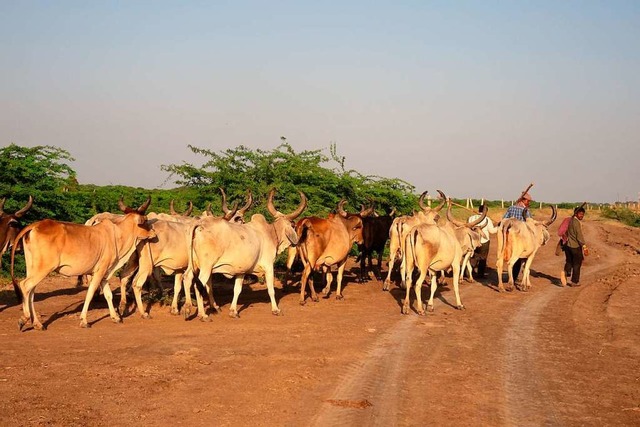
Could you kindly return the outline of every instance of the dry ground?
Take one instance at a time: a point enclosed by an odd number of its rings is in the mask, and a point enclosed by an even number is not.
[[[355,268],[346,277],[345,300],[330,298],[299,306],[297,293],[283,293],[278,283],[277,296],[284,316],[272,316],[265,287],[259,284],[246,286],[240,298],[242,318],[232,319],[225,314],[232,297],[231,285],[219,285],[214,292],[224,311],[208,323],[171,316],[167,306],[152,306],[152,320],[142,320],[136,313],[128,316],[123,324],[112,324],[103,300],[93,304],[88,314],[92,329],[79,329],[79,314],[86,292],[71,279],[52,276],[38,286],[35,304],[48,331],[18,331],[19,310],[8,287],[0,294],[0,333],[2,337],[0,372],[0,425],[187,425],[191,426],[254,425],[279,426],[508,425],[640,425],[640,230],[601,221],[585,220],[585,231],[592,251],[585,264],[581,288],[561,288],[557,279],[563,260],[553,255],[555,239],[542,249],[533,264],[531,292],[496,293],[494,270],[483,283],[462,283],[461,292],[466,311],[454,310],[452,289],[445,285],[436,296],[435,313],[400,315],[402,292],[398,287],[383,293],[380,282],[355,283]],[[489,264],[494,264],[496,243],[493,239]],[[553,236],[560,221],[552,225]]]

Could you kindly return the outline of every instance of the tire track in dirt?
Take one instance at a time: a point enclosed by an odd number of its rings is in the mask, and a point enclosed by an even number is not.
[[[536,369],[539,347],[537,340],[540,334],[539,319],[545,312],[547,306],[559,292],[564,292],[564,288],[545,287],[543,291],[534,295],[524,303],[510,321],[505,336],[505,342],[503,354],[503,364],[505,371],[503,378],[506,407],[504,408],[507,425],[558,425],[562,424],[557,418],[552,397],[547,391],[545,380]],[[602,226],[597,225],[591,229],[587,236],[592,246],[599,248],[602,253],[607,255],[600,258],[597,264],[583,268],[583,274],[592,278],[597,273],[615,265],[620,260],[619,250],[606,245]],[[546,256],[538,266],[551,271],[561,267],[563,261]]]
[[[312,421],[311,425],[318,426],[390,426],[397,425],[398,413],[397,401],[401,395],[400,383],[411,333],[415,332],[415,326],[419,319],[414,316],[404,316],[377,340],[362,359],[347,366],[345,374],[329,399],[324,401],[319,412]]]

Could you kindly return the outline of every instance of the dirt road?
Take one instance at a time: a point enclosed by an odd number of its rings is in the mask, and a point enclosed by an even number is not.
[[[436,296],[435,312],[424,316],[399,314],[404,292],[394,286],[390,292],[381,292],[381,282],[355,283],[355,269],[348,276],[342,302],[331,297],[300,307],[297,293],[276,293],[284,316],[272,316],[265,286],[257,284],[244,287],[239,320],[225,315],[232,296],[232,285],[220,285],[214,292],[224,311],[208,323],[171,316],[168,307],[153,306],[150,321],[131,314],[123,324],[111,324],[105,302],[99,301],[89,311],[90,330],[78,328],[85,291],[74,286],[75,279],[50,277],[37,288],[36,307],[49,330],[18,332],[17,321],[21,313],[8,287],[0,293],[0,332],[2,339],[0,374],[0,425],[189,425],[344,426],[475,425],[640,425],[640,230],[598,221],[585,221],[585,231],[593,253],[585,262],[581,288],[561,288],[557,279],[563,260],[553,255],[553,244],[543,247],[533,264],[531,292],[496,293],[494,270],[483,283],[462,283],[460,293],[467,310],[455,311],[452,288],[444,286]],[[493,240],[490,260],[493,265],[496,244]]]

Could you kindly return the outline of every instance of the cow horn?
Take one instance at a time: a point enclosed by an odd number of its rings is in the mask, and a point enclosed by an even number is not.
[[[465,224],[466,227],[471,228],[472,228],[479,224],[485,219],[487,215],[488,207],[485,206],[479,218],[469,223]]]
[[[347,200],[345,199],[341,199],[338,203],[336,207],[336,212],[338,212],[338,214],[346,218],[348,215],[348,214],[344,209],[344,205],[347,204]]]
[[[440,190],[437,190],[437,191],[442,199],[442,201],[440,205],[433,209],[434,212],[439,212],[443,207],[447,200],[447,198],[445,194]]]
[[[151,202],[151,198],[149,195],[147,199],[140,207],[137,208],[137,212],[142,215],[144,215]]]
[[[182,215],[186,217],[190,216],[193,210],[193,205],[192,201],[189,201],[189,206],[188,208]]]
[[[451,200],[447,200],[447,219],[453,224],[458,227],[462,227],[467,225],[457,220],[451,215],[451,209],[452,205],[450,201]]]
[[[307,205],[307,198],[305,194],[301,191],[299,191],[301,201],[297,209],[293,212],[286,215],[284,216],[291,221],[295,219],[306,209]]]
[[[122,194],[120,198],[118,201],[118,206],[121,211],[125,212],[128,208],[124,203],[123,197]]]
[[[174,206],[174,201],[173,198],[170,202],[170,207],[169,205],[170,210],[170,214],[175,216],[180,215],[175,211]]]
[[[18,218],[22,217],[32,206],[33,202],[33,198],[30,194],[29,197],[27,204],[21,209],[14,214],[15,217]],[[0,213],[2,210],[1,205],[0,207]],[[2,204],[4,204],[4,200],[3,198]]]
[[[221,187],[219,187],[222,197],[222,203],[221,203],[223,214],[224,212],[225,219],[229,212],[230,212],[228,208],[226,198],[226,194],[223,188]]]
[[[396,212],[396,208],[394,206],[391,211],[388,214],[388,216],[392,217],[395,216]]]
[[[238,202],[236,200],[231,210],[227,209],[224,213],[223,218],[228,221],[230,220],[236,215]]]
[[[238,216],[244,216],[245,212],[249,209],[253,201],[251,190],[249,190],[251,189],[247,190],[247,197],[246,199],[247,201],[244,206],[237,211]]]
[[[556,220],[557,216],[557,209],[555,205],[551,205],[552,211],[552,215],[550,219],[542,223],[547,227],[550,225]]]
[[[426,211],[430,209],[427,205],[424,204],[424,199],[428,193],[428,191],[424,191],[420,196],[418,202],[419,205],[423,211]]]
[[[2,198],[1,200],[0,198],[0,214],[1,216],[4,212],[3,209],[6,198]]]
[[[208,202],[206,207],[205,210],[205,211],[207,215],[211,215],[211,216],[213,215],[211,209],[211,204],[212,206],[211,202]]]
[[[374,203],[373,201],[370,201],[371,204],[369,208],[365,208],[365,206],[363,203],[361,206],[361,210],[359,214],[362,217],[367,217],[373,214],[375,210]]]

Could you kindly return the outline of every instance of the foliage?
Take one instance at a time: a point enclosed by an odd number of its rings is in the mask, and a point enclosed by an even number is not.
[[[640,227],[640,214],[631,210],[627,208],[605,207],[602,211],[602,216],[619,221],[627,225],[635,227]]]
[[[353,170],[344,170],[344,159],[337,156],[335,144],[331,146],[329,155],[324,154],[322,150],[307,150],[297,153],[285,139],[275,150],[258,150],[253,151],[242,145],[235,148],[217,152],[208,149],[188,146],[194,153],[204,155],[208,160],[199,168],[187,163],[167,165],[162,165],[162,169],[177,177],[177,183],[183,186],[197,188],[210,194],[216,193],[219,187],[224,188],[230,198],[243,198],[247,188],[253,192],[257,212],[265,213],[266,197],[271,188],[275,187],[278,191],[276,206],[282,212],[294,210],[299,202],[298,190],[304,192],[309,200],[307,215],[326,215],[343,197],[349,201],[352,210],[357,210],[361,204],[367,204],[370,200],[376,203],[378,208],[390,210],[394,206],[399,212],[408,212],[417,206],[417,199],[413,193],[413,186],[402,180],[363,175]]]

